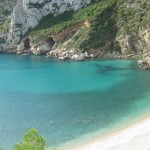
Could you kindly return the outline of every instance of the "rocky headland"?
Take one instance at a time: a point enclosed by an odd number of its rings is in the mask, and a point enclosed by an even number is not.
[[[28,54],[39,55],[45,55],[48,57],[55,57],[61,60],[66,60],[70,59],[79,61],[81,60],[98,57],[99,58],[136,58],[140,59],[139,64],[144,69],[149,69],[150,47],[150,9],[150,0],[135,1],[133,0],[128,1],[128,0],[123,1],[119,0],[110,0],[109,2],[101,0],[79,0],[77,1],[71,0],[19,0],[18,1],[10,17],[10,23],[6,18],[0,26],[0,52],[3,53]]]

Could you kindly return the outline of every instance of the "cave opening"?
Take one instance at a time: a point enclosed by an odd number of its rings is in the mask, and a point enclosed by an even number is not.
[[[53,38],[54,37],[49,37],[46,41],[50,47],[51,50],[52,48],[55,44],[55,42]]]
[[[30,38],[28,38],[24,40],[24,48],[26,49],[30,49],[31,48],[30,43]]]

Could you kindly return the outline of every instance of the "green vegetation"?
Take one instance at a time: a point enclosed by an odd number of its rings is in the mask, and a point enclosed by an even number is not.
[[[102,47],[108,50],[113,47],[112,42],[113,42],[116,35],[117,30],[116,26],[116,22],[115,22],[114,18],[111,17],[112,15],[115,3],[115,1],[112,1],[112,4],[111,2],[107,3],[106,1],[105,6],[103,3],[103,9],[101,9],[101,11],[96,17],[93,21],[93,22],[90,28],[89,29],[85,29],[85,31],[81,31],[82,34],[81,34],[79,39],[75,37],[73,39],[76,44],[81,51],[83,51],[91,49],[96,49]],[[107,42],[109,41],[110,43]],[[111,36],[110,34],[111,32]],[[111,45],[108,45],[109,44]]]
[[[11,19],[9,18],[7,18],[3,24],[0,24],[0,33],[4,34],[8,32],[10,27],[10,23]],[[4,37],[0,37],[0,44],[6,43],[5,42],[5,38]]]
[[[30,129],[30,131],[26,134],[25,135],[23,139],[23,141],[18,144],[15,145],[15,150],[44,150],[46,149],[45,142],[44,138],[38,135],[38,132],[34,129]]]
[[[10,15],[13,9],[13,8],[15,5],[17,1],[18,0],[0,0],[0,44],[1,44],[5,43],[6,39],[6,35],[8,32],[10,28],[10,24],[11,20]]]
[[[133,33],[133,34],[138,32],[139,28],[143,26],[144,28],[149,22],[150,24],[150,14],[149,16],[150,9],[150,5],[146,3],[148,2],[146,0],[142,1],[141,1],[138,3],[133,3],[135,2],[134,0],[130,0],[129,3],[128,10],[125,6],[124,8],[123,6],[118,9],[116,9],[116,16],[115,16],[118,23],[119,23],[120,29],[118,30],[118,34],[124,34],[124,35],[129,33]]]
[[[40,22],[38,26],[34,29],[28,32],[27,35],[30,35],[34,43],[38,42],[45,39],[46,38],[50,35],[61,31],[71,26],[77,24],[75,23],[81,22],[87,20],[91,20],[95,19],[97,15],[101,14],[106,8],[109,4],[107,1],[108,0],[101,2],[92,4],[88,7],[82,9],[76,12],[73,11],[65,12],[56,17],[55,17],[52,15],[51,14],[43,18]]]
[[[0,14],[3,15],[1,14],[5,15],[9,15],[12,11],[13,8],[17,1],[18,0],[6,0],[8,1],[4,0],[0,0],[0,4],[4,7],[0,7]]]
[[[8,32],[9,28],[10,28],[10,24],[11,20],[10,18],[7,18],[4,23],[0,25],[0,32]]]
[[[5,43],[5,39],[1,37],[0,38],[0,44]]]
[[[46,150],[46,144],[44,138],[38,134],[38,132],[34,129],[30,129],[29,132],[24,135],[23,140],[23,141],[15,145],[15,150]],[[55,150],[56,150],[56,148],[52,149]],[[1,146],[0,149],[1,150],[2,150]]]
[[[146,26],[150,21],[150,6],[147,2],[147,0],[140,1],[136,2],[135,0],[100,0],[97,2],[93,0],[93,4],[76,12],[72,11],[66,12],[56,17],[50,14],[42,19],[39,24],[35,29],[29,31],[26,35],[31,37],[33,43],[37,43],[44,40],[51,35],[59,32],[82,21],[88,21],[92,22],[90,28],[85,28],[77,32],[73,38],[73,46],[78,48],[82,51],[93,49],[106,50],[111,51],[116,50],[120,50],[119,46],[115,39],[121,35],[136,35],[140,27]]]

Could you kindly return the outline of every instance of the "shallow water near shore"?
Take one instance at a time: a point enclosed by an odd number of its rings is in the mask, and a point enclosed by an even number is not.
[[[31,56],[0,55],[0,144],[4,150],[9,150],[13,149],[13,145],[20,141],[23,135],[32,127],[37,129],[45,138],[48,147],[53,147],[58,146],[70,141],[75,141],[85,135],[97,132],[102,133],[109,130],[119,123],[119,124],[132,121],[142,115],[150,109],[150,72],[141,70],[139,69],[135,60],[91,60],[82,62],[60,61],[53,59],[46,59],[45,57]]]

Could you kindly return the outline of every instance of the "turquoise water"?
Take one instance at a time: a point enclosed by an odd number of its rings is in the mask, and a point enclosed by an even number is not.
[[[126,119],[132,120],[139,115],[149,110],[150,106],[150,72],[138,69],[136,61],[130,60],[95,60],[80,62],[74,62],[68,61],[64,62],[53,59],[47,59],[44,57],[30,56],[0,55],[0,145],[6,150],[11,150],[14,144],[21,140],[22,137],[30,128],[34,127],[44,136],[48,146],[57,146],[79,138],[84,135],[93,133],[96,131],[101,131],[109,129],[119,122]]]

